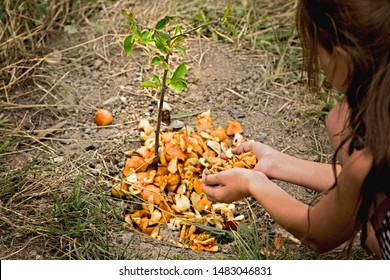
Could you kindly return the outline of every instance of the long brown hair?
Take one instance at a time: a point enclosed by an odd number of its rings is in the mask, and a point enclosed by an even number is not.
[[[333,163],[335,168],[337,154],[342,146],[349,141],[353,144],[362,144],[372,154],[373,162],[371,169],[361,188],[361,203],[358,210],[357,221],[362,227],[362,244],[365,240],[367,235],[367,224],[369,207],[376,203],[375,198],[378,193],[383,193],[390,199],[390,51],[390,0],[298,0],[296,19],[303,50],[303,56],[311,88],[318,89],[318,85],[320,70],[317,49],[319,43],[332,55],[335,47],[341,47],[349,56],[351,64],[346,82],[348,86],[345,98],[350,108],[349,117],[346,128],[347,135],[335,152],[333,158]],[[357,148],[350,145],[350,152]],[[336,183],[332,188],[336,186],[337,180],[335,173]]]

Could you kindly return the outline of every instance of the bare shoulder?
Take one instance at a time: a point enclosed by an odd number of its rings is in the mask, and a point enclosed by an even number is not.
[[[359,184],[363,182],[365,178],[368,174],[371,168],[373,160],[372,156],[366,148],[361,150],[357,150],[352,153],[346,160],[343,166],[342,170],[345,176],[348,180],[352,180]]]

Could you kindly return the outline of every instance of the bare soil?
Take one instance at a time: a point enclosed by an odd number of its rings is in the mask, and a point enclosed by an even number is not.
[[[29,214],[33,215],[35,224],[39,215],[44,216],[53,209],[53,199],[50,193],[63,189],[65,197],[83,173],[81,185],[84,191],[94,188],[106,197],[111,206],[121,210],[130,206],[125,202],[110,197],[112,179],[122,171],[126,157],[124,152],[139,147],[137,124],[141,118],[149,117],[155,124],[157,107],[155,91],[149,92],[139,86],[142,77],[150,75],[152,70],[142,48],[136,48],[131,57],[126,57],[121,46],[126,30],[118,31],[120,4],[94,17],[88,24],[78,27],[78,33],[54,36],[48,46],[47,53],[56,54],[54,61],[42,63],[42,73],[50,73],[51,84],[41,84],[37,71],[28,86],[16,87],[9,94],[10,100],[1,95],[2,113],[6,115],[10,127],[25,132],[11,148],[17,152],[0,158],[1,165],[13,170],[32,162],[39,153],[40,164],[54,166],[55,173],[36,172],[28,175],[13,202],[2,202],[2,210],[7,209],[25,217],[25,228],[29,225]],[[188,73],[189,87],[183,94],[167,93],[166,100],[173,109],[173,117],[187,124],[192,125],[198,113],[210,110],[217,125],[226,126],[229,119],[236,119],[242,124],[245,138],[263,142],[294,156],[315,161],[328,162],[332,153],[325,133],[324,120],[313,114],[311,104],[315,104],[315,97],[308,94],[301,80],[273,76],[279,57],[260,48],[254,49],[241,44],[234,44],[221,41],[216,42],[202,36],[195,35],[187,40],[187,57],[183,60],[191,67]],[[158,242],[133,231],[118,217],[116,221],[106,221],[112,242],[128,246],[127,250],[136,253],[139,259],[204,259],[227,258],[234,253],[235,248],[233,244],[222,245],[219,253],[208,253],[176,248],[166,241]],[[54,237],[61,244],[61,235],[52,236],[42,231],[35,232],[11,223],[8,230],[2,229],[2,234],[12,236],[1,243],[0,257],[14,259],[51,259],[59,257],[51,253],[50,243]],[[289,238],[290,234],[280,228],[256,201],[249,197],[246,201],[237,202],[241,207],[250,204],[259,228],[265,229],[271,237],[280,236],[284,238],[290,259],[344,259],[343,246],[326,254],[318,254]],[[310,203],[314,193],[294,185],[279,182],[281,187],[300,200]],[[111,126],[97,127],[93,122],[94,113],[100,107],[112,112],[114,120]],[[364,253],[357,247],[353,252],[353,258],[365,258]],[[134,4],[134,10],[144,11],[142,4]],[[103,25],[106,31],[96,31],[97,24]],[[23,198],[23,189],[28,196]]]

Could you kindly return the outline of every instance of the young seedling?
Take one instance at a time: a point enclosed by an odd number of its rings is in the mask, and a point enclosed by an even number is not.
[[[149,81],[145,81],[141,82],[141,86],[145,88],[152,88],[159,92],[158,113],[157,126],[155,134],[154,163],[157,163],[159,150],[159,137],[163,115],[164,96],[167,90],[171,90],[178,93],[187,88],[187,81],[185,77],[189,67],[183,62],[175,68],[170,62],[170,57],[174,52],[178,52],[182,57],[186,57],[186,50],[182,44],[186,37],[191,33],[206,26],[226,23],[231,10],[231,5],[229,0],[222,18],[206,23],[200,25],[184,32],[178,23],[174,28],[169,28],[170,24],[174,21],[175,17],[171,16],[167,16],[157,22],[153,28],[143,26],[137,22],[133,13],[122,10],[122,14],[126,16],[130,27],[131,34],[125,38],[123,44],[126,55],[129,56],[132,54],[135,43],[142,44],[153,54],[150,63],[152,67],[159,67],[163,74],[153,73],[153,79]]]

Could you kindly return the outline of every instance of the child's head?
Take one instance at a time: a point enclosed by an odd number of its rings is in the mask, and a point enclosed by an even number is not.
[[[305,57],[311,65],[317,66],[317,54],[318,44],[325,48],[331,55],[337,46],[345,50],[351,60],[351,80],[354,72],[368,72],[374,69],[369,69],[380,64],[379,60],[388,54],[390,43],[390,1],[385,0],[298,0],[297,20],[298,26],[302,40]],[[317,69],[312,67],[310,75],[315,75]]]
[[[346,88],[345,93],[351,112],[349,125],[351,129],[351,136],[362,136],[374,155],[381,154],[390,159],[389,137],[390,133],[390,70],[389,62],[390,56],[389,52],[390,46],[390,0],[299,0],[297,10],[297,23],[300,34],[305,62],[307,66],[310,85],[317,87],[320,68],[318,61],[318,52],[319,48],[325,49],[329,55],[336,57],[342,55],[348,62],[348,69],[345,81]],[[384,137],[379,136],[385,133]]]

